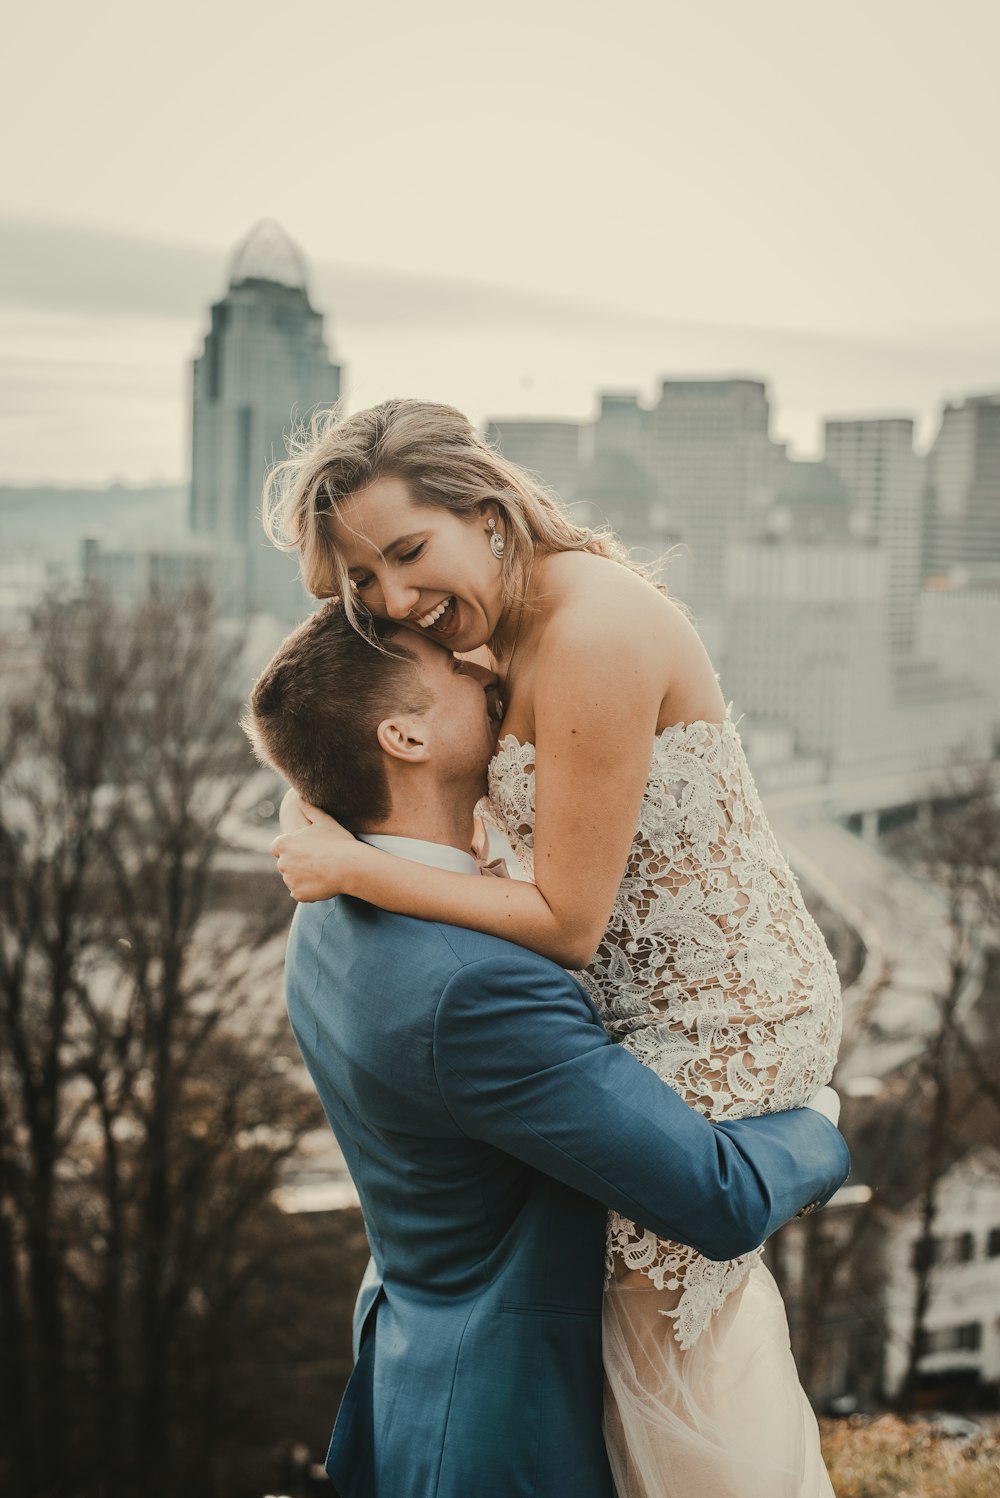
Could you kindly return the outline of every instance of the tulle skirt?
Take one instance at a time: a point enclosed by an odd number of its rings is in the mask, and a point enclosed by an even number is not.
[[[604,1298],[605,1435],[618,1498],[833,1498],[833,1489],[822,1459],[816,1419],[801,1387],[791,1353],[785,1308],[772,1275],[759,1264],[730,1296],[692,1347],[682,1350],[673,1334],[673,1319],[660,1313],[677,1299],[635,1273],[610,1284]]]

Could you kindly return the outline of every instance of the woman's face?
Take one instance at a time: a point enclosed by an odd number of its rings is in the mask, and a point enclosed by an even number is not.
[[[456,651],[472,651],[492,638],[504,610],[501,563],[490,550],[488,520],[492,509],[467,520],[440,506],[415,503],[404,480],[385,476],[349,497],[329,520],[333,541],[353,583],[358,598],[374,616],[391,619]]]

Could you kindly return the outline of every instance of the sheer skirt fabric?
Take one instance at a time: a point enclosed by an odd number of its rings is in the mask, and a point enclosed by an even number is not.
[[[834,1491],[822,1460],[816,1419],[800,1385],[791,1352],[784,1306],[771,1273],[758,1263],[729,1297],[691,1348],[681,1348],[673,1334],[668,1311],[677,1292],[659,1291],[649,1280],[635,1274],[611,1283],[604,1299],[605,1437],[618,1498],[833,1498]]]

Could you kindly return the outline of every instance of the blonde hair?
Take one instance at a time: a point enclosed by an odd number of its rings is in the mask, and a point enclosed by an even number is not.
[[[402,480],[418,503],[440,506],[471,521],[487,502],[498,509],[507,543],[502,563],[504,601],[508,607],[522,598],[533,555],[577,550],[610,558],[650,578],[650,570],[637,565],[612,531],[576,525],[546,485],[496,452],[461,412],[451,406],[408,399],[394,399],[344,418],[336,407],[315,413],[309,427],[299,426],[289,440],[289,457],[269,470],[264,487],[263,520],[269,538],[281,549],[298,551],[305,586],[315,597],[339,597],[355,628],[362,625],[346,569],[337,553],[327,520],[347,498],[384,476]]]

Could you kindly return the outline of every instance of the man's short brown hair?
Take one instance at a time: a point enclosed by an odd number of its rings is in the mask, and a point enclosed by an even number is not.
[[[242,723],[259,759],[277,769],[303,798],[332,815],[352,832],[382,823],[392,809],[383,753],[375,736],[378,725],[393,711],[418,712],[427,706],[430,698],[419,676],[415,659],[396,639],[400,627],[386,621],[372,621],[372,644],[352,627],[339,601],[331,601],[320,608],[284,640],[255,684]]]

